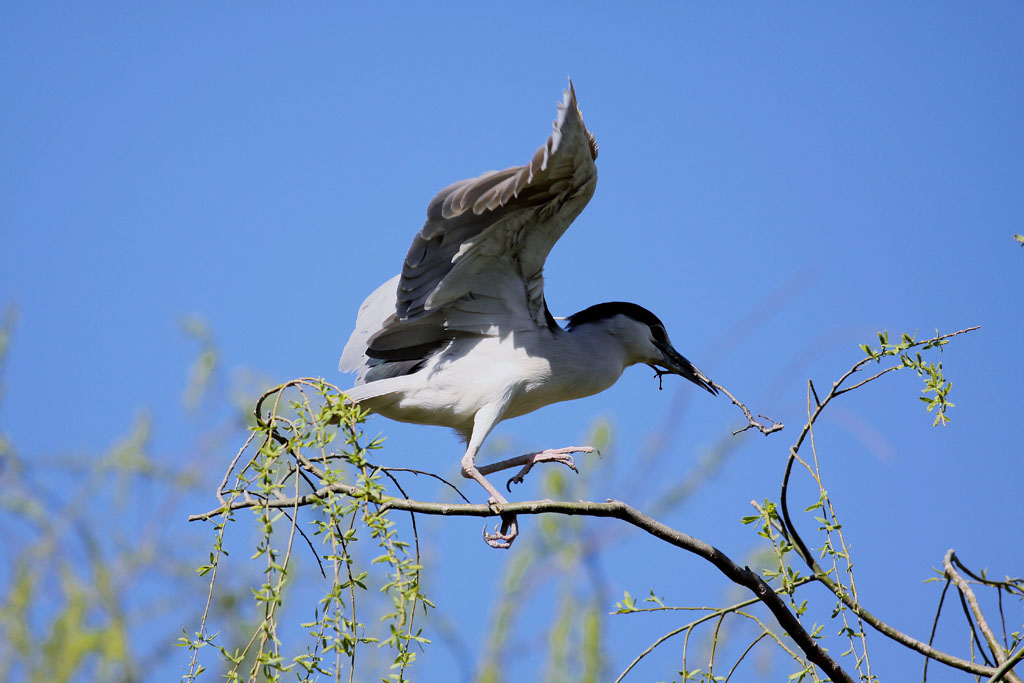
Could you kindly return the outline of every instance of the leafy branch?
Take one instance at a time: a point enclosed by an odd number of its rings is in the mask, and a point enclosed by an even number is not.
[[[573,516],[611,517],[624,521],[663,541],[694,554],[709,562],[730,580],[749,589],[767,607],[809,660],[837,681],[853,681],[816,642],[795,618],[779,595],[768,586],[762,578],[748,567],[741,567],[718,549],[694,537],[669,527],[622,502],[611,500],[604,503],[539,500],[509,504],[502,507],[502,513],[523,515],[554,514]],[[382,511],[394,509],[429,515],[491,517],[497,514],[489,505],[437,503],[384,496],[380,501]],[[269,501],[265,505],[283,508],[312,504],[314,499],[324,495],[337,494],[358,496],[359,492],[350,485],[335,485],[305,495]],[[258,506],[260,502],[251,498],[228,501],[228,509],[219,508],[189,519],[207,519],[239,509]]]
[[[813,668],[807,661],[788,646],[781,635],[776,633],[759,618],[742,609],[760,602],[760,598],[751,598],[726,607],[688,607],[668,606],[651,591],[644,603],[653,603],[655,607],[638,607],[632,595],[627,590],[622,601],[616,603],[616,611],[612,614],[627,614],[678,611],[694,611],[706,613],[692,621],[673,629],[659,638],[636,657],[619,676],[614,683],[619,683],[645,657],[666,641],[680,634],[684,634],[682,665],[681,675],[688,681],[700,676],[708,681],[721,681],[727,683],[747,655],[759,641],[766,637],[770,638],[801,666],[802,672]],[[726,677],[714,677],[715,656],[722,622],[728,615],[735,615],[755,623],[760,632],[742,652],[730,668]],[[713,620],[717,623],[712,636],[711,650],[707,670],[687,669],[687,662],[689,639],[695,628]],[[780,589],[777,593],[789,595],[797,586],[816,580],[812,577],[803,577],[790,586]]]
[[[825,408],[837,397],[871,383],[889,373],[908,368],[915,370],[925,379],[924,399],[930,411],[936,409],[935,425],[948,423],[947,409],[953,405],[947,398],[952,384],[943,377],[941,363],[926,362],[918,350],[941,349],[952,337],[979,329],[972,327],[920,341],[904,333],[898,343],[891,343],[886,333],[880,333],[878,347],[860,346],[866,355],[835,382],[824,398],[820,398],[813,383],[808,381],[807,400],[808,419],[791,449],[783,479],[778,509],[781,515],[774,515],[774,510],[763,512],[765,522],[781,534],[787,551],[793,551],[811,571],[813,577],[827,587],[838,599],[837,612],[848,610],[859,620],[899,643],[941,663],[992,680],[1017,680],[1009,670],[1008,660],[1020,657],[1012,648],[1019,646],[1019,639],[1015,637],[1013,647],[1001,647],[986,633],[985,639],[1000,668],[964,659],[938,650],[890,626],[862,606],[852,580],[852,563],[833,508],[821,480],[812,430]],[[842,580],[837,563],[830,569],[823,568],[795,526],[790,510],[788,495],[793,466],[799,463],[819,485],[820,501],[806,509],[810,512],[821,510],[828,513],[816,518],[827,538],[819,556],[844,560],[849,578],[849,586]],[[858,382],[853,382],[853,377],[871,363],[879,364],[890,362],[888,367]],[[810,464],[799,453],[805,442],[809,442],[814,456]],[[1019,580],[1008,580],[1000,585],[1006,589],[1021,590]],[[851,640],[856,634],[863,641],[862,633],[843,626]],[[872,680],[869,668],[861,677]],[[833,533],[839,540],[838,547],[831,539]],[[794,577],[800,577],[799,572],[789,569]],[[977,618],[981,611],[978,607],[973,616]],[[958,589],[966,596],[965,586]],[[866,661],[866,650],[862,655]]]
[[[377,440],[364,445],[359,427],[366,414],[341,402],[338,388],[319,379],[301,378],[268,390],[255,405],[256,427],[225,473],[217,492],[220,508],[206,515],[192,517],[214,522],[215,539],[209,562],[198,569],[199,574],[211,576],[207,602],[198,630],[191,637],[187,632],[178,643],[192,652],[186,681],[195,681],[206,669],[198,662],[201,649],[215,643],[216,633],[209,632],[208,621],[217,573],[225,557],[224,536],[236,510],[251,509],[261,531],[252,559],[265,558],[264,582],[251,592],[263,615],[246,645],[233,651],[216,646],[227,666],[225,678],[232,681],[280,680],[282,674],[293,670],[303,682],[323,674],[340,681],[346,667],[349,681],[355,680],[356,651],[362,645],[388,646],[396,653],[388,680],[405,681],[405,671],[415,661],[415,649],[429,642],[415,626],[416,608],[432,606],[420,590],[418,539],[414,549],[400,538],[385,506],[385,480],[391,475],[370,463],[366,455],[380,446]],[[319,564],[326,586],[311,620],[302,624],[311,637],[311,643],[302,654],[286,656],[278,633],[279,613],[289,579],[296,536],[303,538]],[[372,566],[385,567],[379,591],[391,597],[392,607],[382,618],[386,631],[375,637],[357,615],[358,596],[369,588]],[[363,530],[376,542],[380,553],[361,569],[355,547]],[[310,505],[314,511],[312,539],[299,524],[299,509]],[[302,489],[320,491],[320,496],[302,496]],[[331,450],[339,434],[343,442],[341,450]],[[263,415],[263,404],[269,404],[269,414]],[[318,536],[320,551],[313,545]]]
[[[908,353],[912,349],[929,350],[935,348],[941,349],[954,336],[979,329],[978,327],[972,327],[947,335],[940,335],[936,330],[936,336],[927,340],[919,341],[912,335],[903,332],[900,343],[890,343],[888,332],[878,332],[880,346],[875,347],[865,344],[859,345],[868,358],[858,363],[833,387],[834,397],[859,388],[890,372],[901,369],[910,368],[916,371],[919,377],[925,377],[925,387],[921,392],[927,395],[918,399],[926,403],[928,412],[937,409],[933,426],[946,425],[950,419],[946,414],[946,410],[955,405],[946,398],[953,385],[943,377],[941,362],[936,363],[924,361],[920,352]],[[836,390],[846,379],[859,370],[869,361],[880,364],[884,359],[897,357],[901,365],[894,365],[854,385]]]

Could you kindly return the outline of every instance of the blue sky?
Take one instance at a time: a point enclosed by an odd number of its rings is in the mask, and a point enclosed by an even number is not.
[[[179,331],[183,315],[198,315],[210,325],[225,362],[280,380],[314,374],[345,385],[335,366],[363,297],[396,272],[434,192],[456,180],[524,162],[547,135],[567,76],[572,75],[587,124],[601,145],[597,196],[551,253],[546,272],[548,302],[557,316],[606,300],[635,300],[663,318],[677,348],[711,377],[788,428],[767,440],[750,434],[699,494],[665,521],[743,557],[756,541],[737,521],[752,500],[776,496],[781,466],[803,416],[806,378],[824,387],[853,363],[878,330],[928,332],[982,325],[943,354],[946,375],[954,381],[952,425],[934,430],[918,399],[917,377],[897,377],[844,399],[817,429],[825,474],[853,541],[867,603],[919,637],[930,627],[935,585],[920,583],[948,548],[997,575],[1022,573],[1024,554],[1010,518],[1020,507],[1021,280],[1024,252],[1010,238],[1024,230],[1024,42],[1024,6],[999,2],[845,6],[793,3],[738,8],[680,3],[624,8],[609,4],[413,6],[130,4],[26,4],[8,8],[0,33],[0,150],[0,304],[18,306],[20,320],[7,368],[0,426],[24,456],[105,450],[143,409],[154,413],[153,451],[163,458],[183,457],[190,418],[179,408],[195,343]],[[642,367],[604,394],[502,424],[491,439],[522,450],[567,445],[583,439],[597,417],[614,426],[611,454],[587,466],[623,468],[655,431],[671,424],[672,445],[661,458],[653,490],[677,479],[736,425],[735,408],[667,377],[663,393]],[[625,554],[652,553],[646,567],[611,561],[608,574],[614,596],[656,588],[679,603],[726,590],[697,559],[661,553],[647,539],[628,537]],[[462,448],[444,429],[398,425],[376,418],[368,429],[388,435],[387,459],[451,474]],[[487,591],[511,556],[484,547],[475,521],[432,526],[461,560],[444,565],[444,577]],[[920,663],[877,640],[882,680],[901,680]],[[475,631],[484,619],[439,580],[435,600]],[[439,681],[456,668],[440,645],[426,652],[421,675]],[[660,631],[652,629],[609,651],[615,672]],[[185,508],[165,521],[197,546],[197,565],[208,537],[184,523]],[[640,680],[672,676],[674,651],[640,674]],[[229,446],[208,464],[215,477],[234,454]],[[534,673],[541,664],[524,656],[513,672]],[[624,497],[609,480],[599,497]],[[517,497],[539,495],[529,482]]]

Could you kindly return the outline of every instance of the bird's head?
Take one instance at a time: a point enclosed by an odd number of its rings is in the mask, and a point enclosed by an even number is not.
[[[629,359],[629,364],[645,363],[654,369],[660,382],[662,375],[671,374],[682,376],[713,394],[717,394],[717,389],[711,381],[672,346],[664,324],[650,311],[636,304],[624,302],[608,302],[595,305],[569,316],[566,327],[570,331],[584,325],[596,325],[614,337],[626,352]]]

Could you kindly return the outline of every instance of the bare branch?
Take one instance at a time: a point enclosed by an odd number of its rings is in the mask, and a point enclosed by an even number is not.
[[[1024,592],[1021,587],[1024,583],[1024,579],[1020,578],[1012,578],[1008,576],[1002,581],[993,580],[980,576],[972,571],[961,562],[955,554],[952,560],[960,569],[960,571],[968,576],[977,583],[992,587],[1001,588],[1011,593],[1015,593],[1021,597],[1024,597]]]
[[[728,681],[732,679],[733,674],[737,669],[749,652],[753,649],[756,644],[769,635],[768,632],[762,632],[753,640],[741,654],[737,660],[730,669],[723,682],[724,683],[728,683]]]
[[[271,508],[303,507],[325,498],[332,492],[339,493],[355,497],[361,497],[363,492],[358,487],[342,483],[335,483],[305,495],[286,498],[279,498],[267,501],[261,499],[249,497],[233,500],[227,504],[204,513],[190,515],[187,521],[205,521],[222,514],[236,510],[249,508],[257,506]]]
[[[969,606],[970,610],[992,653],[997,665],[1003,665],[1007,659],[1006,654],[989,626],[979,605],[976,597],[968,582],[957,572],[953,565],[954,561],[959,564],[953,549],[949,549],[943,559],[943,566],[947,576],[957,587]],[[1021,679],[1008,670],[1005,677],[1013,683],[1021,683]]]
[[[411,473],[415,475],[423,475],[437,480],[449,487],[466,503],[470,503],[469,499],[462,493],[460,489],[452,483],[439,475],[427,471],[409,468],[395,467],[378,467],[380,471],[387,473],[402,472]],[[404,497],[404,490],[402,492]]]
[[[977,648],[986,665],[990,666],[994,665],[983,645],[977,631],[972,614],[971,610],[962,592],[958,592],[957,595],[961,605],[962,611],[970,632],[970,641],[972,660],[974,660],[975,646]]]
[[[852,391],[880,378],[882,376],[890,372],[902,369],[902,366],[894,365],[881,371],[872,376],[867,378],[856,384],[842,389],[836,389],[833,393],[833,397],[837,397],[845,393]]]
[[[927,645],[931,646],[934,641],[945,597],[951,581],[947,578],[939,599],[935,617]],[[928,666],[931,658],[925,657],[924,662],[922,676],[922,681],[926,681]]]
[[[1005,680],[1004,677],[1014,666],[1024,660],[1024,646],[1022,646],[1001,665],[995,671],[992,676],[988,679],[987,683],[999,683]]]
[[[767,425],[754,419],[752,414],[748,408],[734,396],[723,386],[714,382],[708,382],[711,386],[725,394],[731,401],[735,405],[739,407],[748,421],[746,426],[733,432],[734,436],[754,427],[766,436],[772,433],[783,429],[784,425],[764,415],[757,416],[771,423]]]

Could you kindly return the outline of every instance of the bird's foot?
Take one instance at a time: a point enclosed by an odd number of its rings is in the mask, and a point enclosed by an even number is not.
[[[516,515],[502,515],[500,524],[496,525],[493,533],[488,533],[485,525],[483,532],[483,537],[486,543],[493,548],[504,549],[508,549],[518,534],[518,524]],[[488,504],[491,508],[500,513],[500,505],[493,497],[488,500]]]
[[[526,475],[536,464],[548,462],[555,462],[563,464],[575,472],[579,473],[571,453],[592,453],[597,451],[591,447],[567,447],[558,449],[551,449],[522,456],[524,463],[522,469],[506,482],[506,488],[509,492],[512,484],[519,484],[523,482]]]

